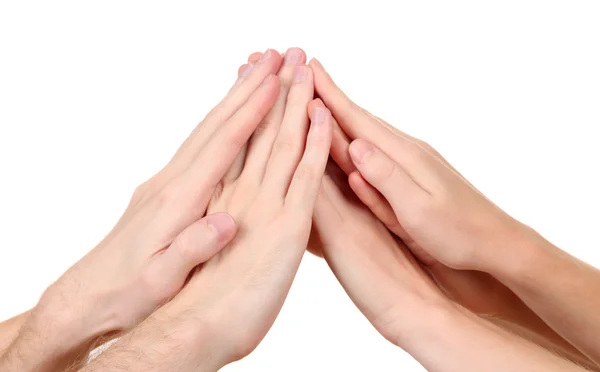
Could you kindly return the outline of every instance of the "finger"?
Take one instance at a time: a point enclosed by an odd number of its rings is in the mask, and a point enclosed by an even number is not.
[[[236,226],[232,217],[225,213],[217,213],[201,219],[192,224],[180,233],[173,242],[159,258],[158,263],[162,269],[161,271],[164,278],[168,278],[175,286],[180,288],[191,270],[198,265],[207,261],[227,245],[235,235],[236,231]]]
[[[399,164],[418,182],[429,190],[442,188],[442,178],[447,172],[447,168],[428,152],[421,144],[408,136],[390,135],[390,130],[380,124],[381,120],[375,117],[351,101],[335,83],[317,60],[313,59],[310,63],[315,75],[315,89],[324,102],[331,111],[343,130],[351,140],[361,138],[375,144]]]
[[[246,103],[237,111],[235,115],[221,126],[184,173],[175,178],[156,195],[156,202],[152,204],[152,219],[148,228],[149,233],[143,238],[148,241],[165,240],[165,245],[169,243],[168,238],[173,237],[189,224],[191,220],[199,218],[203,215],[216,186],[221,180],[256,127],[273,105],[279,90],[279,82],[276,76],[270,75],[254,93]],[[165,229],[171,232],[165,239]]]
[[[353,171],[348,177],[348,182],[350,187],[361,201],[364,204],[370,209],[377,218],[381,221],[393,232],[403,238],[403,236],[400,236],[399,232],[404,233],[392,208],[389,203],[380,192],[368,183],[361,175],[359,171]]]
[[[248,63],[241,65],[238,69],[238,77],[241,77],[242,74],[248,66],[249,64],[253,64],[259,61],[262,56],[263,53],[257,52],[251,54],[248,58]]]
[[[268,50],[263,56],[261,60],[254,65],[248,65],[242,75],[234,85],[223,100],[211,110],[204,120],[195,128],[188,138],[180,148],[166,168],[168,174],[175,175],[181,173],[188,167],[200,150],[223,123],[230,118],[245,104],[267,77],[278,71],[281,63],[281,57],[276,51]]]
[[[210,197],[206,191],[211,190],[223,177],[225,173],[246,143],[250,136],[272,107],[279,91],[279,80],[275,75],[270,75],[243,106],[225,123],[221,126],[195,159],[185,173],[183,183],[191,189],[193,194],[202,196],[202,206]]]
[[[379,191],[388,201],[394,210],[396,217],[400,221],[407,217],[407,213],[411,209],[411,205],[419,205],[422,200],[429,197],[431,195],[416,183],[404,169],[379,149],[365,140],[357,139],[351,143],[349,151],[353,161],[357,169],[365,180]],[[405,203],[408,199],[412,203]]]
[[[255,63],[259,61],[263,54],[264,53],[258,52],[253,52],[248,58],[248,63]]]
[[[348,150],[350,142],[351,142],[346,134],[341,128],[333,116],[332,115],[333,132],[331,148],[330,152],[331,156],[341,169],[342,169],[347,176],[356,169],[350,157]],[[308,111],[311,112],[316,106],[325,107],[323,102],[319,97],[309,104]]]
[[[249,141],[246,161],[240,179],[243,179],[243,184],[247,187],[257,187],[262,181],[273,146],[281,125],[286,108],[286,101],[292,83],[295,66],[304,65],[306,61],[306,54],[302,49],[296,48],[291,48],[286,51],[283,63],[278,75],[280,80],[280,90],[276,103],[256,130]]]
[[[238,69],[238,78],[239,78],[245,69],[248,68],[248,64],[245,64],[241,65]]]
[[[263,53],[257,52],[251,54],[248,58],[248,63],[241,65],[238,69],[238,78],[239,78],[245,73],[246,69],[251,68],[249,65],[254,64],[258,62],[262,56]]]
[[[225,183],[231,182],[237,180],[245,166],[249,144],[249,143],[243,147],[238,156],[226,174],[224,178]],[[262,53],[257,52],[250,55],[248,59],[248,64],[244,65],[244,69],[240,69],[240,76],[248,69],[254,67],[248,65],[253,65],[259,62],[262,57]],[[270,121],[269,117],[274,110],[276,110],[277,102],[262,123],[256,128],[255,132],[251,138],[255,137],[262,132],[263,127]],[[278,75],[281,82],[281,68]],[[306,58],[303,51],[304,59],[304,64]],[[287,96],[287,89],[285,89],[285,93]],[[286,63],[284,58],[284,60],[284,66]],[[280,90],[280,97],[281,95],[281,89]]]
[[[295,66],[292,85],[286,101],[286,107],[282,124],[272,149],[264,177],[264,187],[270,190],[271,195],[280,197],[283,202],[293,175],[303,153],[309,120],[307,111],[307,107],[314,95],[312,73],[311,68],[303,66]]]
[[[285,204],[287,208],[296,213],[301,213],[310,218],[313,213],[314,204],[318,196],[328,158],[332,137],[332,127],[331,114],[326,108],[320,107],[316,107],[312,113],[310,130],[307,136],[306,147],[304,154],[297,168],[290,185]]]

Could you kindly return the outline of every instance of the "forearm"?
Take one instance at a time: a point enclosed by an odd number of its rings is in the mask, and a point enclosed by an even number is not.
[[[537,332],[526,327],[514,323],[510,321],[494,317],[481,317],[484,319],[498,326],[507,330],[512,333],[536,344],[578,365],[586,368],[591,371],[600,371],[600,367],[562,338],[554,332],[554,336],[547,336],[542,332]],[[546,325],[545,328],[552,330]]]
[[[25,372],[30,371],[42,372],[61,371],[65,368],[73,365],[85,358],[91,342],[82,342],[78,341],[77,335],[70,332],[61,324],[53,323],[53,319],[44,320],[40,319],[36,320],[28,319],[21,329],[15,340],[0,358],[0,370],[16,370]]]
[[[0,323],[0,355],[1,357],[4,353],[17,337],[21,328],[26,320],[29,313],[29,310],[12,318]]]
[[[444,372],[469,370],[496,371],[583,371],[579,367],[553,354],[547,350],[488,322],[459,307],[450,307],[426,312],[421,322],[413,321],[411,325],[412,331],[405,332],[398,337],[398,345],[418,360],[427,370]]]
[[[512,266],[498,259],[489,271],[513,291],[552,328],[596,363],[600,363],[600,348],[597,341],[600,330],[600,271],[589,265],[567,254],[542,238],[534,232],[526,240],[515,247]]]
[[[435,279],[439,287],[443,289],[450,298],[467,309],[483,318],[524,337],[550,350],[555,351],[562,356],[585,366],[590,369],[600,371],[600,367],[596,365],[549,326],[511,290],[489,274],[478,271],[466,271],[452,270],[441,264],[429,265],[429,270]]]
[[[110,347],[90,363],[82,368],[80,372],[90,372],[112,370],[120,370],[136,372],[164,371],[168,370],[179,371],[209,372],[217,371],[225,364],[219,357],[218,345],[210,341],[206,334],[200,328],[202,323],[194,320],[171,316],[162,308]]]
[[[18,334],[5,353],[0,356],[0,370],[34,371],[39,372],[61,371],[65,368],[86,360],[88,353],[95,345],[95,341],[104,334],[104,330],[106,325],[91,319],[90,311],[83,311],[82,306],[66,305],[58,299],[56,294],[47,291],[35,308],[30,311],[19,330]]]

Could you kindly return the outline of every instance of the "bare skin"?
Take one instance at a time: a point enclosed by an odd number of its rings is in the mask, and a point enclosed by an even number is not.
[[[455,300],[475,312],[505,318],[551,342],[550,348],[557,348],[576,361],[595,368],[593,361],[598,362],[600,353],[595,335],[600,334],[600,316],[596,310],[600,307],[600,273],[596,269],[577,260],[549,243],[531,229],[510,217],[481,194],[428,145],[401,132],[352,103],[334,83],[318,61],[314,60],[310,64],[315,72],[315,89],[340,124],[341,130],[333,133],[332,156],[349,174],[348,183],[362,202],[402,240],[419,260],[426,265],[440,286]],[[565,274],[555,275],[557,267]]]
[[[27,318],[29,311],[28,311],[0,323],[0,355],[2,355],[8,348],[17,337],[20,330]]]
[[[304,52],[287,50],[285,58],[295,62],[283,66],[279,74],[282,84],[279,98],[259,131],[255,132],[245,151],[223,180],[221,192],[214,195],[208,208],[209,213],[223,211],[235,216],[238,226],[238,234],[228,246],[195,271],[186,287],[169,303],[157,311],[138,328],[118,342],[83,370],[88,371],[105,370],[117,364],[122,368],[133,371],[215,371],[227,364],[246,356],[258,345],[273,323],[282,306],[305,251],[310,233],[313,209],[320,187],[329,152],[332,133],[332,119],[328,110],[321,106],[306,110],[313,97],[312,72],[308,66],[296,63],[305,60]],[[312,120],[309,128],[309,113]]]
[[[157,233],[162,248],[122,272],[127,284],[119,296],[139,296],[138,309],[113,307],[112,312],[129,312],[122,318],[98,315],[70,319],[77,327],[70,329],[61,324],[44,329],[42,320],[53,321],[54,310],[85,305],[89,300],[119,303],[119,297],[96,290],[81,293],[74,284],[83,277],[69,272],[93,273],[103,256],[96,256],[90,265],[83,259],[50,288],[30,316],[19,316],[0,325],[12,341],[18,329],[20,333],[0,362],[0,366],[22,370],[56,370],[83,358],[93,339],[110,338],[140,324],[84,369],[88,371],[114,369],[147,370],[214,371],[249,354],[259,344],[279,313],[306,247],[322,254],[353,301],[383,336],[411,354],[430,371],[496,370],[575,371],[582,369],[547,351],[558,349],[562,356],[594,369],[593,354],[557,329],[558,333],[544,323],[546,313],[536,314],[541,303],[547,306],[560,298],[535,287],[534,278],[558,266],[552,251],[535,232],[506,215],[478,192],[434,150],[354,105],[341,93],[317,61],[305,66],[306,54],[293,47],[282,58],[274,52],[253,54],[239,72],[239,79],[211,119],[211,113],[176,154],[170,164],[138,190],[123,218],[103,243],[109,246],[123,233],[136,230],[128,227],[148,210],[160,217],[162,210],[144,206],[177,182],[163,208],[199,203],[185,192],[185,175],[203,173],[191,165],[208,152],[220,132],[214,126],[232,127],[233,117],[255,116],[237,125],[244,127],[215,169],[210,167],[196,183],[209,186],[191,194],[200,200],[201,213],[186,226],[178,227],[186,212],[165,221],[167,238]],[[498,262],[511,244],[524,252],[525,265],[534,263],[529,255],[541,260],[535,272],[525,272],[526,266],[507,269],[507,261]],[[597,273],[587,270],[568,284],[578,288]],[[164,279],[140,287],[136,276]],[[264,95],[244,114],[240,114],[262,88]],[[320,99],[313,100],[314,89],[331,108],[341,128]],[[457,219],[466,208],[479,217]],[[136,241],[126,249],[149,251]],[[333,160],[322,178],[330,149]],[[63,296],[60,308],[48,300]],[[572,266],[565,264],[559,267],[576,276]],[[53,337],[56,331],[75,337]],[[597,320],[587,313],[586,320],[593,323]],[[563,284],[562,295],[570,288]],[[314,227],[310,244],[311,220]],[[400,171],[408,177],[397,178]]]
[[[279,80],[275,74],[283,61],[277,51],[268,51],[262,59],[238,79],[227,95],[193,132],[166,167],[136,190],[129,206],[115,227],[101,243],[66,272],[58,281],[48,288],[21,328],[18,337],[0,358],[0,370],[43,371],[62,370],[85,359],[88,352],[98,339],[106,340],[135,326],[180,291],[191,271],[223,248],[235,235],[236,227],[233,218],[225,213],[206,214],[211,199],[220,182],[232,166],[247,140],[274,104],[279,92]]]

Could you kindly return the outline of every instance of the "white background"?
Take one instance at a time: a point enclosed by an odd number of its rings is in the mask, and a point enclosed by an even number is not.
[[[297,45],[319,59],[348,94],[360,104],[405,131],[431,143],[472,182],[500,206],[576,256],[599,267],[600,153],[600,4],[596,1],[396,1],[335,2],[300,0],[292,2],[256,1],[245,2],[123,1],[1,1],[0,10],[0,320],[32,307],[45,287],[102,239],[123,211],[134,188],[163,166],[195,125],[226,92],[249,53],[272,47],[281,51]],[[307,255],[281,314],[267,338],[249,358],[225,368],[229,371],[419,371],[418,363],[379,336],[348,299],[324,262]]]

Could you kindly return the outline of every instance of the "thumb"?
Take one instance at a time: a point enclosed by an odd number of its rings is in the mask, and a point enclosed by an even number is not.
[[[232,239],[235,235],[236,231],[236,226],[233,218],[228,213],[217,213],[205,217],[193,223],[180,233],[160,258],[160,263],[165,279],[170,278],[171,283],[183,284],[189,273],[196,266],[207,261],[224,248]]]
[[[350,144],[349,151],[352,160],[361,176],[371,185],[379,191],[390,204],[399,220],[404,213],[400,213],[406,208],[406,200],[416,201],[421,198],[428,196],[428,192],[421,188],[402,167],[381,150],[364,139],[356,139]]]

